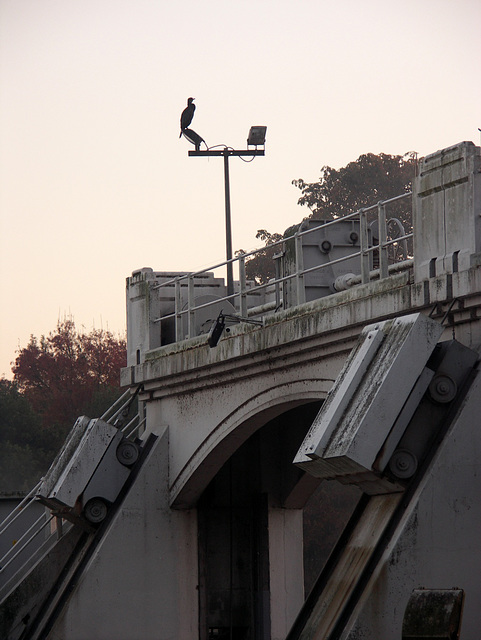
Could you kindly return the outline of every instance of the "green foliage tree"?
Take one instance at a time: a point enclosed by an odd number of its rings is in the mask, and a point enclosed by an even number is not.
[[[412,152],[402,155],[390,155],[382,153],[378,155],[370,153],[362,155],[355,161],[338,170],[328,166],[322,167],[320,179],[316,182],[308,183],[301,179],[293,180],[292,184],[299,188],[302,194],[298,201],[301,206],[307,206],[311,212],[308,217],[315,219],[334,219],[352,213],[361,208],[375,204],[379,201],[389,199],[410,191],[415,173],[416,161],[416,154]],[[411,214],[410,207],[406,207],[406,200],[396,206],[393,216],[401,214],[401,222],[411,227]]]
[[[318,181],[309,183],[300,178],[291,182],[300,190],[302,194],[298,201],[299,205],[308,207],[310,213],[306,218],[331,220],[353,213],[362,208],[377,204],[380,200],[386,200],[410,191],[416,168],[416,153],[410,152],[403,155],[374,154],[370,153],[362,155],[356,160],[337,170],[329,166],[324,166]],[[295,227],[291,227],[283,235],[262,230],[258,231],[256,237],[264,241],[266,248],[246,260],[246,271],[251,279],[259,283],[265,282],[274,275],[274,267],[270,258],[274,252],[273,248],[269,250],[269,245],[276,239],[287,236],[295,231]],[[401,236],[401,228],[396,220],[400,222],[406,234],[412,232],[412,214],[410,198],[406,198],[389,206],[388,217],[392,220],[388,230],[393,238]],[[374,211],[369,220],[374,221],[377,214]],[[412,245],[408,242],[408,253],[411,253]]]
[[[2,379],[0,383],[0,441],[2,448],[0,455],[0,491],[24,490],[31,487],[48,468],[78,416],[83,415],[98,417],[108,408],[119,395],[120,368],[126,365],[126,344],[124,339],[104,330],[93,330],[89,333],[78,332],[73,321],[69,319],[58,323],[56,330],[38,339],[32,335],[28,345],[19,350],[13,369],[14,378],[13,382]]]
[[[7,492],[28,491],[47,469],[52,457],[52,449],[56,446],[55,438],[51,432],[42,430],[40,416],[35,412],[27,399],[20,392],[16,383],[5,379],[0,379],[0,490]]]
[[[257,231],[256,237],[265,243],[265,248],[259,251],[254,255],[246,258],[246,276],[248,280],[254,281],[258,284],[265,284],[270,279],[275,277],[275,267],[273,257],[279,247],[271,246],[283,237],[277,233],[271,233],[262,229]],[[236,251],[237,256],[247,253],[243,250]]]

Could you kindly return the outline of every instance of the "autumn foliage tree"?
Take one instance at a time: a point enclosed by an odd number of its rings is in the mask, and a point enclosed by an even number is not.
[[[58,323],[55,331],[39,338],[31,336],[29,344],[19,350],[12,371],[14,375],[13,381],[0,380],[0,443],[3,447],[0,451],[0,491],[7,484],[10,490],[23,488],[25,474],[34,476],[30,480],[38,479],[39,468],[46,471],[78,416],[100,417],[120,394],[119,384],[120,370],[126,363],[126,344],[124,339],[102,329],[84,333],[77,331],[73,320],[67,319]],[[19,475],[12,489],[13,477]]]
[[[118,393],[120,368],[126,365],[126,340],[117,338],[108,330],[93,330],[89,333],[79,333],[72,320],[68,319],[58,323],[56,330],[47,336],[36,337],[31,336],[29,344],[19,352],[12,370],[20,392],[28,399],[34,409],[42,418],[43,427],[69,424],[81,413],[98,405],[100,399],[114,390]]]

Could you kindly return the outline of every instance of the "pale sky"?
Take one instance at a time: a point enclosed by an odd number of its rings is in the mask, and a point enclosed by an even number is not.
[[[28,344],[30,333],[39,336],[54,329],[59,318],[72,315],[78,326],[125,332],[125,278],[140,267],[149,266],[156,270],[197,270],[225,259],[223,159],[188,158],[191,145],[179,135],[179,117],[190,95],[198,106],[191,127],[211,145],[227,145],[242,150],[251,125],[267,125],[266,155],[247,165],[239,159],[230,160],[233,238],[234,250],[258,247],[255,235],[258,228],[280,233],[309,213],[296,204],[300,193],[290,182],[294,179],[317,180],[323,165],[339,168],[367,152],[401,154],[412,150],[424,155],[467,139],[479,144],[481,121],[481,0],[236,0],[173,1],[159,0],[0,0],[0,173],[1,337],[0,374],[9,377],[16,350]]]

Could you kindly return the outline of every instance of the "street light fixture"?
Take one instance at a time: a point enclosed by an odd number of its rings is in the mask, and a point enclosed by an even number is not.
[[[257,320],[253,320],[249,318],[245,318],[238,316],[225,314],[221,311],[218,317],[213,323],[209,333],[207,342],[210,348],[216,347],[221,337],[224,330],[229,331],[230,329],[226,327],[226,320],[227,320],[233,323],[240,323],[242,322],[259,326],[264,326],[264,321]]]
[[[267,126],[253,126],[250,130],[247,145],[255,146],[255,149],[236,150],[231,148],[226,147],[222,150],[216,149],[208,149],[204,151],[198,150],[188,152],[189,157],[206,157],[223,156],[224,160],[225,211],[226,239],[227,282],[227,296],[234,296],[233,268],[232,263],[233,256],[232,253],[232,237],[231,218],[230,195],[229,167],[228,160],[230,156],[246,157],[265,156],[265,149],[257,149],[257,146],[264,146]]]
[[[252,126],[250,129],[247,141],[247,146],[259,146],[265,144],[266,132],[267,126]]]

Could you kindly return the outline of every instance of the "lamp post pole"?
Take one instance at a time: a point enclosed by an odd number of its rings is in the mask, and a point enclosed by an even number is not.
[[[229,169],[228,160],[230,156],[265,156],[264,149],[257,149],[237,150],[229,148],[225,148],[221,150],[188,151],[189,157],[204,157],[223,156],[224,160],[224,175],[225,197],[225,219],[226,241],[227,279],[227,296],[233,296],[234,292],[233,270],[232,259],[232,238],[231,215]]]
[[[231,219],[230,196],[229,165],[228,157],[229,159],[228,149],[226,148],[223,153],[224,159],[224,176],[225,198],[225,227],[226,235],[227,285],[227,292],[228,296],[234,295],[233,265],[231,261],[232,259],[232,234]]]

